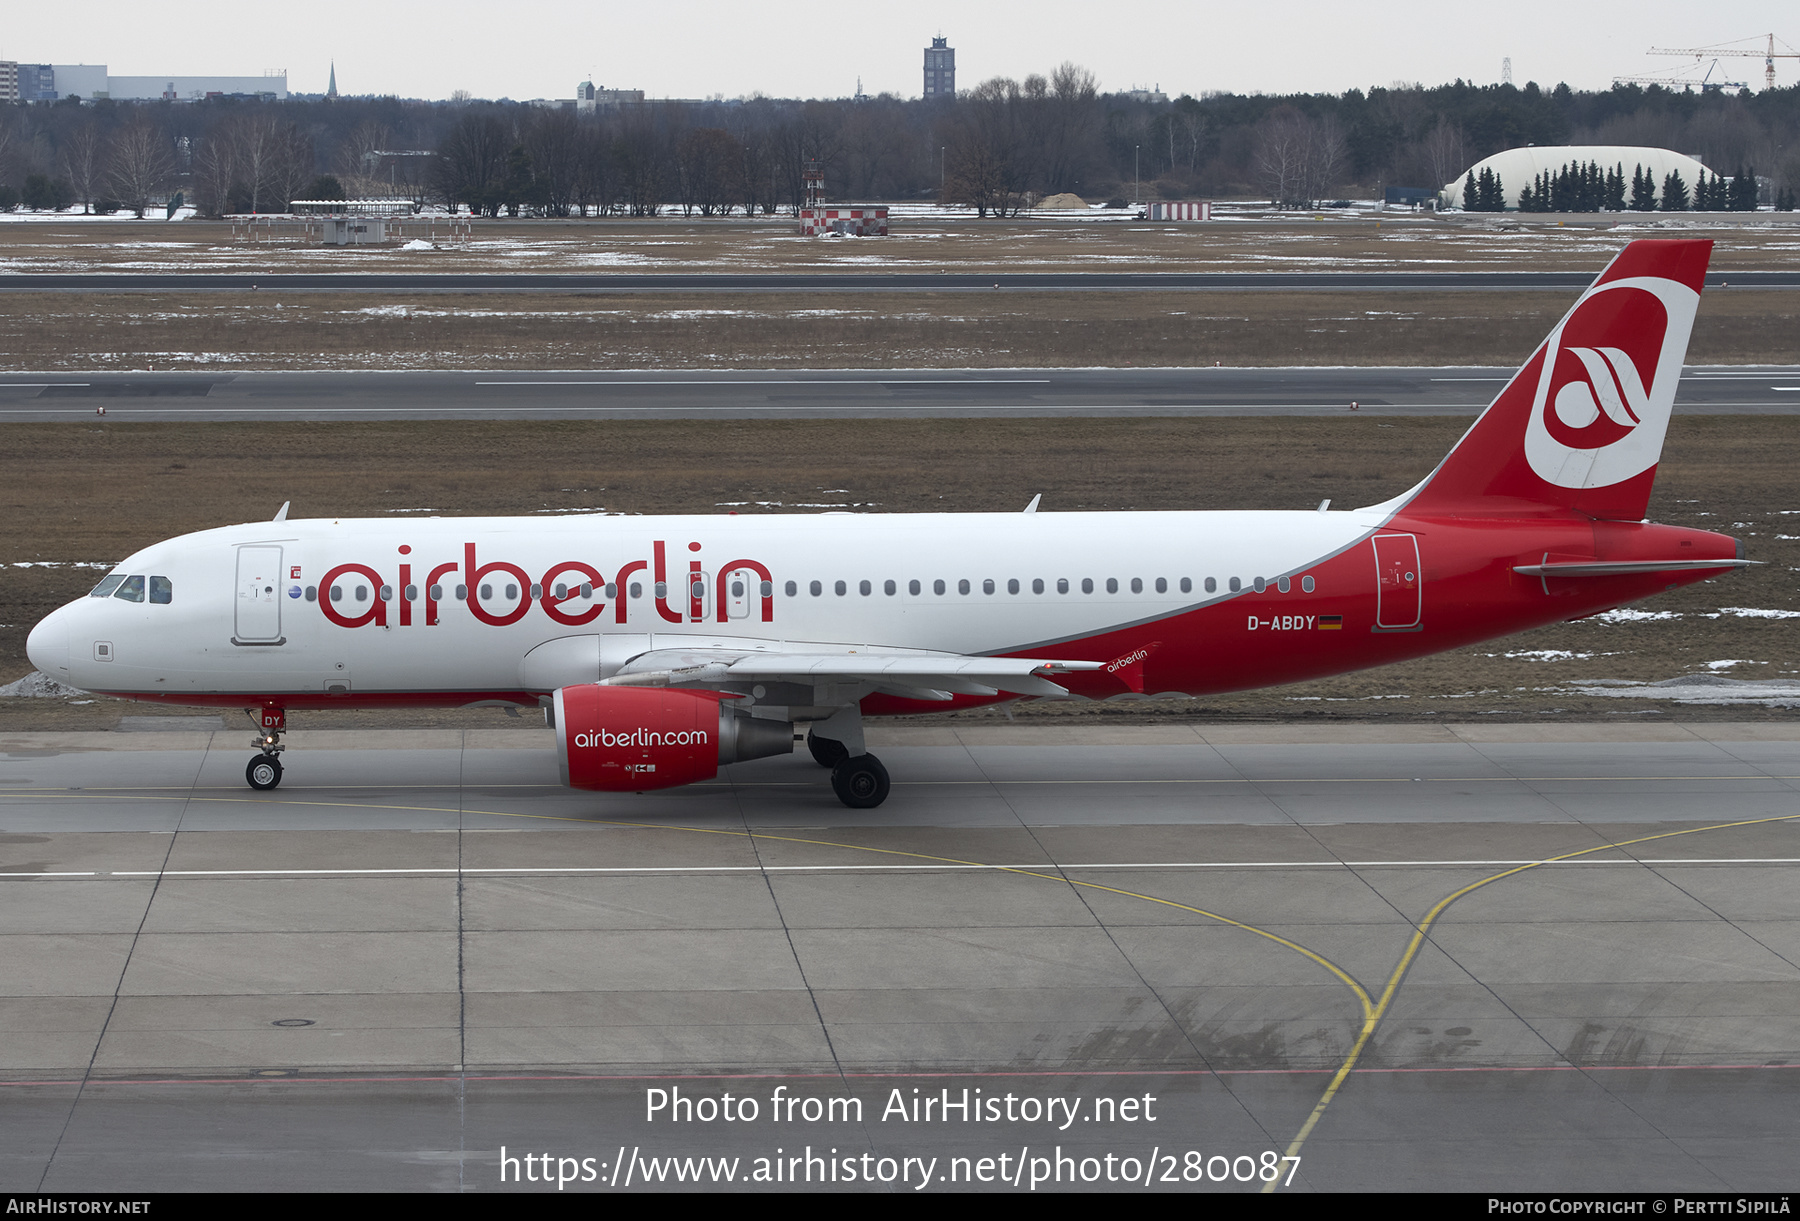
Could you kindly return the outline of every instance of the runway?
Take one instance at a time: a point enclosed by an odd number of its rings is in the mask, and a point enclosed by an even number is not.
[[[1592,273],[1503,271],[1119,272],[945,273],[795,273],[405,274],[59,273],[19,273],[0,275],[0,292],[62,291],[109,292],[132,291],[226,292],[283,291],[383,292],[394,291],[608,293],[659,292],[779,292],[1112,291],[1231,291],[1504,290],[1585,289],[1593,280]],[[1710,272],[1706,286],[1775,289],[1800,288],[1800,270]]]
[[[92,417],[103,408],[110,420],[155,422],[488,419],[731,419],[981,417],[1182,417],[1345,414],[1351,410],[1378,415],[1473,415],[1485,407],[1514,371],[1509,368],[1455,367],[1264,368],[667,372],[369,372],[16,374],[0,376],[0,422],[58,422]],[[1788,414],[1800,409],[1800,367],[1711,366],[1686,369],[1675,407],[1682,414]]]
[[[150,716],[115,734],[8,734],[0,748],[0,1180],[5,1191],[317,1188],[553,1190],[508,1157],[575,1175],[565,1189],[696,1189],[792,1171],[827,1189],[1144,1190],[1262,1190],[1272,1166],[1277,1190],[1774,1191],[1790,1185],[1789,1127],[1800,1082],[1800,727],[1783,723],[1403,726],[881,726],[869,738],[896,781],[878,812],[850,814],[805,755],[737,766],[713,783],[644,796],[575,794],[556,786],[553,743],[544,729],[291,733],[284,787],[266,796],[242,787],[248,732]]]

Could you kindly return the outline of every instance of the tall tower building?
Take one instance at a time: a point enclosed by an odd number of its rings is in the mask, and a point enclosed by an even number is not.
[[[335,99],[339,96],[335,78],[335,63],[333,59],[331,65],[328,89],[326,95],[327,99]]]
[[[947,46],[947,39],[941,36],[932,38],[932,46],[924,50],[924,97],[928,99],[955,95],[955,50]]]

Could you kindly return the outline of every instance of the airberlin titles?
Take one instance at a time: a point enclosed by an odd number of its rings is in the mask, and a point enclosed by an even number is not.
[[[632,577],[646,574],[651,578],[654,609],[663,621],[676,624],[706,621],[708,575],[700,558],[701,542],[690,542],[687,575],[679,590],[670,588],[666,542],[658,540],[652,543],[652,559],[626,562],[611,576],[581,560],[562,560],[550,565],[536,581],[520,565],[500,558],[481,563],[475,542],[464,542],[462,559],[426,566],[410,561],[411,546],[399,545],[397,580],[392,586],[374,566],[358,562],[341,563],[327,570],[315,591],[300,585],[301,566],[290,567],[289,598],[316,598],[325,618],[339,627],[390,626],[390,602],[397,605],[396,626],[437,626],[447,578],[455,578],[455,600],[465,601],[471,615],[482,624],[501,628],[521,621],[536,603],[555,624],[581,626],[597,621],[611,605],[615,624],[626,624],[630,601],[640,593]],[[771,571],[757,559],[739,558],[719,566],[712,578],[712,608],[718,623],[730,622],[733,601],[760,606],[760,621],[774,622],[774,602]],[[372,594],[367,607],[351,614],[342,609],[345,593],[339,582],[348,577],[366,578]],[[494,579],[505,580],[518,600],[505,610],[494,610],[483,604]],[[728,582],[733,574],[744,574],[745,584],[741,600],[728,593]],[[423,615],[415,608],[422,601]]]

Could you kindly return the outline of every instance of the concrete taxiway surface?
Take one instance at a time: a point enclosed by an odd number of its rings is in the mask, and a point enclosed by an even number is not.
[[[110,419],[130,421],[293,421],[439,419],[851,418],[955,416],[968,417],[1341,415],[1351,409],[1379,415],[1473,415],[1488,404],[1514,370],[1479,367],[1277,368],[670,372],[370,372],[13,374],[0,377],[0,422],[55,422],[90,417],[103,408]],[[1676,410],[1684,414],[1783,414],[1800,411],[1800,367],[1721,366],[1688,368],[1679,387]]]
[[[636,797],[561,790],[547,731],[293,732],[283,788],[261,795],[242,787],[248,733],[145,718],[128,734],[8,734],[0,752],[0,1188],[16,1191],[226,1188],[513,1189],[505,1157],[548,1154],[577,1187],[672,1187],[673,1156],[697,1176],[812,1173],[829,1187],[1026,1189],[1082,1187],[1255,1190],[1274,1157],[1285,1189],[1777,1190],[1791,1181],[1791,1126],[1800,1078],[1800,724],[878,728],[870,736],[896,783],[878,812],[845,812],[805,755],[738,766],[715,783]]]

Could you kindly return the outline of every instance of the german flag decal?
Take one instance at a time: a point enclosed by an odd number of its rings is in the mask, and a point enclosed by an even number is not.
[[[1317,630],[1341,630],[1343,620],[1341,615],[1320,615],[1318,619]]]

